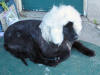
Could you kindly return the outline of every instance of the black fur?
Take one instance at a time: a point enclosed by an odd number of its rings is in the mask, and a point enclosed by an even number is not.
[[[92,57],[90,56],[95,56],[95,52],[92,50],[86,47],[81,43],[79,41],[75,41],[73,45],[74,49],[75,48],[80,52],[86,55]]]
[[[5,49],[11,53],[11,54],[20,59],[24,62],[25,65],[27,65],[27,61],[26,63],[25,59],[28,58],[32,61],[36,63],[39,63],[50,66],[55,66],[59,63],[63,61],[69,57],[70,55],[70,50],[68,46],[66,45],[69,44],[71,48],[73,43],[74,43],[74,47],[75,47],[81,51],[82,52],[81,50],[84,47],[80,46],[83,47],[81,48],[77,48],[79,47],[74,42],[78,37],[78,36],[74,30],[73,28],[73,24],[74,23],[70,22],[63,27],[64,40],[63,41],[61,45],[59,46],[51,42],[47,42],[42,38],[41,31],[39,27],[39,26],[41,22],[40,20],[23,20],[25,21],[20,21],[13,24],[14,25],[9,26],[4,35],[4,45]],[[89,56],[89,51],[88,54]]]

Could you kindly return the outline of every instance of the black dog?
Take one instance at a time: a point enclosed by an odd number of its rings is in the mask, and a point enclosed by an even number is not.
[[[55,66],[59,63],[63,61],[69,57],[70,55],[71,50],[70,52],[70,50],[73,44],[73,47],[77,48],[78,50],[86,55],[90,56],[94,56],[94,52],[86,48],[80,43],[76,41],[78,35],[76,33],[73,28],[73,23],[71,22],[67,23],[63,28],[64,39],[61,45],[59,46],[51,42],[49,42],[49,43],[44,40],[41,34],[41,30],[40,30],[39,26],[41,22],[40,20],[23,20],[25,21],[20,21],[16,23],[12,24],[14,25],[9,26],[4,35],[4,45],[5,49],[15,56],[16,57],[20,59],[27,65],[26,61],[24,60],[27,58],[28,58],[32,61],[36,63],[39,63],[50,66]]]
[[[81,19],[80,15],[73,7],[69,6],[68,6],[63,5],[59,7],[55,6],[45,15],[42,21],[38,20],[25,20],[17,22],[10,26],[6,31],[4,35],[4,45],[5,49],[15,56],[16,57],[20,59],[27,65],[25,59],[28,58],[32,61],[36,63],[39,63],[50,66],[55,66],[59,63],[63,61],[69,57],[70,56],[71,48],[74,47],[78,50],[84,54],[88,56],[93,56],[96,54],[91,50],[89,49],[84,46],[79,42],[77,41],[78,37],[79,34],[82,28]]]

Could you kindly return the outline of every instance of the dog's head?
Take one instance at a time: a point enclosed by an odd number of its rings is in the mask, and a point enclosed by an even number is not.
[[[64,37],[65,37],[63,33],[66,26],[66,34],[68,29],[69,30],[68,33],[69,34],[68,37],[71,35],[71,39],[72,38],[74,33],[73,34],[73,29],[78,36],[82,28],[81,20],[79,12],[72,7],[73,6],[67,6],[63,5],[58,7],[57,6],[53,6],[53,7],[44,17],[42,21],[42,22],[39,27],[40,27],[42,33],[42,37],[48,42],[53,42],[55,44],[61,45],[62,41],[63,43]]]

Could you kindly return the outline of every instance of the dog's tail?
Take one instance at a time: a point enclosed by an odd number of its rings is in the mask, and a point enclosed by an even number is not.
[[[92,50],[84,46],[81,42],[77,41],[75,41],[73,45],[74,49],[75,48],[80,52],[85,55],[90,56],[90,57],[95,56],[95,52]]]

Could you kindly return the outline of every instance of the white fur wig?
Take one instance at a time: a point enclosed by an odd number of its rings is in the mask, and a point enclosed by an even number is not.
[[[73,27],[78,35],[79,35],[80,32],[82,28],[82,24],[80,23],[82,23],[80,15],[78,11],[71,6],[62,5],[58,7],[57,6],[53,6],[53,7],[44,17],[42,21],[42,22],[39,27],[40,27],[42,33],[42,37],[48,42],[52,42],[59,45],[61,44],[64,38],[63,31],[63,26],[67,24],[69,21],[73,22],[74,26],[73,24]]]

